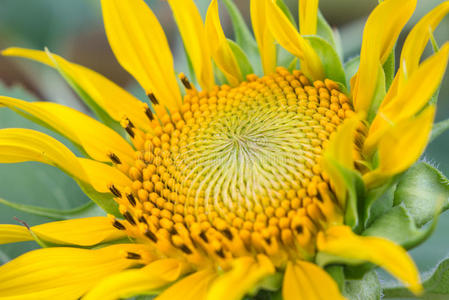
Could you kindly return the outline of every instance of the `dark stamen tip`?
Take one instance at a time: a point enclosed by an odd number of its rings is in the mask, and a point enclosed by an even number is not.
[[[127,252],[127,259],[140,259],[142,258],[141,255],[133,252]]]
[[[136,225],[136,223],[133,217],[130,213],[130,211],[129,213],[128,211],[123,214],[123,215],[127,221],[133,225]]]
[[[148,230],[146,231],[145,232],[145,236],[147,237],[155,243],[158,241],[158,240],[155,234],[152,232]]]
[[[204,240],[204,242],[208,243],[209,241],[205,233],[206,232],[201,232],[199,236]]]
[[[186,78],[188,77],[182,76],[181,79],[181,81],[185,88],[191,90],[189,89],[193,89],[192,88],[190,81]]]
[[[136,200],[134,196],[132,195],[134,194],[128,194],[126,195],[128,200],[132,206],[136,206]]]
[[[187,254],[192,254],[192,252],[185,244],[181,244],[183,245],[179,246],[180,250]]]
[[[154,116],[153,113],[149,107],[148,106],[145,110],[145,113],[147,117],[148,117],[150,121],[153,121],[154,120]]]
[[[220,250],[216,250],[215,252],[219,257],[224,258],[225,258],[225,256],[223,250],[224,249],[218,249]]]
[[[111,184],[109,187],[109,189],[113,195],[119,198],[123,197],[122,196],[121,192],[114,186],[116,185]]]
[[[113,162],[116,164],[121,164],[121,161],[117,155],[111,152],[111,153],[108,154],[108,156],[111,160]]]
[[[147,95],[151,102],[156,105],[159,104],[159,103],[156,97],[153,93],[148,93]]]
[[[297,227],[295,228],[298,234],[301,234],[303,232],[303,228],[302,225],[297,225],[299,226],[295,226]]]
[[[225,236],[227,239],[231,240],[233,239],[233,235],[229,229],[227,228],[222,231],[222,232]]]
[[[120,230],[125,230],[125,226],[121,223],[119,221],[115,220],[113,224],[114,227]]]

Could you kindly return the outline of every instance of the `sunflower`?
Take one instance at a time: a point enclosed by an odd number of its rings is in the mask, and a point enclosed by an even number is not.
[[[34,240],[45,247],[27,253],[0,267],[0,299],[115,299],[142,294],[158,294],[157,299],[239,299],[262,291],[281,294],[284,299],[343,299],[340,279],[345,269],[371,270],[375,264],[389,272],[416,294],[422,291],[418,270],[405,250],[423,240],[396,243],[369,226],[380,216],[372,208],[401,174],[416,162],[428,142],[435,114],[435,93],[444,74],[449,52],[449,42],[435,49],[434,54],[422,61],[421,56],[437,25],[449,11],[449,2],[442,3],[420,20],[408,35],[401,53],[398,71],[394,74],[394,44],[414,10],[418,0],[385,0],[376,7],[366,22],[358,67],[350,74],[344,72],[336,38],[318,10],[318,0],[299,0],[299,31],[282,1],[251,0],[250,9],[255,41],[243,24],[239,14],[231,1],[225,1],[235,24],[237,43],[226,39],[220,23],[217,0],[211,0],[204,24],[193,0],[168,0],[181,35],[192,72],[190,80],[182,73],[176,76],[172,55],[163,30],[156,17],[143,0],[101,0],[106,35],[117,60],[143,87],[150,101],[142,102],[100,74],[64,59],[48,51],[12,48],[2,51],[3,55],[25,57],[55,68],[79,94],[102,122],[62,105],[48,102],[29,102],[8,97],[0,97],[0,104],[68,138],[85,156],[79,158],[54,138],[30,129],[0,129],[0,162],[5,163],[36,161],[57,167],[74,178],[90,198],[109,215],[54,222],[35,226],[0,225],[0,243]],[[293,59],[286,64],[277,62],[278,53],[286,50]],[[261,68],[260,76],[254,75],[253,66]],[[254,56],[261,58],[254,66]]]

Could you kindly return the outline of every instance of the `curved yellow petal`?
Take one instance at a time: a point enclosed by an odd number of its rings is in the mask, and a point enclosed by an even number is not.
[[[156,112],[164,113],[164,105],[169,109],[176,109],[180,107],[182,102],[181,94],[178,86],[174,68],[173,58],[164,32],[156,17],[143,0],[102,0],[101,3],[106,34],[112,49],[118,61],[129,73],[133,75],[142,86],[147,93],[153,93],[162,105],[154,105]]]
[[[18,110],[26,113],[37,119],[82,147],[90,157],[96,160],[107,162],[111,161],[109,154],[113,153],[125,162],[133,162],[134,150],[122,137],[110,128],[90,117],[71,108],[51,102],[29,102],[13,98],[0,96],[0,106],[6,106],[14,110]]]
[[[399,92],[407,89],[406,84],[407,80],[419,69],[421,57],[425,47],[431,37],[431,35],[441,21],[449,12],[449,2],[446,1],[440,4],[427,14],[416,24],[408,35],[405,41],[402,49],[398,71],[392,84],[384,100],[382,101],[381,108],[390,103],[390,102]]]
[[[436,109],[435,105],[431,105],[415,118],[406,119],[387,130],[380,140],[378,147],[378,154],[379,164],[378,168],[373,171],[366,173],[363,178],[367,186],[372,186],[393,175],[404,171],[417,161],[427,145],[432,127]]]
[[[355,137],[356,130],[362,119],[362,114],[359,114],[346,120],[331,137],[329,143],[326,148],[322,158],[321,165],[328,175],[336,193],[337,198],[342,206],[344,206],[346,195],[346,186],[339,170],[334,165],[335,162],[350,170],[354,169]]]
[[[211,55],[205,29],[199,12],[193,0],[168,0],[182,38],[183,40],[186,51],[191,61],[198,81],[201,87],[205,90],[211,90],[215,84],[211,60]]]
[[[300,35],[315,35],[317,30],[318,6],[320,0],[299,0],[299,19]]]
[[[54,68],[59,68],[76,84],[91,97],[96,104],[109,114],[111,118],[119,122],[126,117],[132,120],[136,127],[140,128],[146,131],[152,131],[152,127],[145,113],[142,102],[114,83],[98,73],[87,68],[70,62],[59,56],[51,54],[51,59],[47,53],[43,51],[19,48],[9,48],[3,51],[1,55],[22,57],[34,60],[42,63]]]
[[[276,61],[276,46],[274,38],[269,29],[268,25],[266,21],[266,2],[259,0],[250,0],[250,6],[251,20],[255,37],[259,48],[263,70],[266,75],[270,74],[275,72],[277,62]]]
[[[113,300],[121,298],[126,298],[156,290],[178,279],[182,272],[182,263],[175,259],[160,259],[140,269],[128,270],[113,275],[105,278],[82,298],[84,300],[95,300],[99,299],[106,300]],[[181,297],[181,293],[176,296]]]
[[[364,237],[355,235],[348,226],[336,226],[330,228],[325,232],[320,232],[317,239],[317,245],[319,251],[340,257],[344,259],[351,259],[371,262],[383,268],[407,285],[410,290],[415,293],[419,293],[423,290],[420,282],[418,270],[410,257],[403,248],[384,238],[372,237]]]
[[[5,244],[18,242],[27,241],[33,240],[33,238],[30,234],[28,229],[24,226],[15,225],[7,224],[0,224],[0,244]]]
[[[212,0],[208,9],[205,22],[205,29],[212,56],[216,64],[223,73],[231,86],[237,86],[243,79],[241,72],[234,54],[229,45],[222,28],[219,17],[218,4],[217,0]]]
[[[108,187],[111,183],[120,186],[130,185],[131,180],[117,169],[108,165],[88,159],[78,158],[66,147],[61,143],[53,138],[40,132],[28,129],[22,129],[10,128],[0,130],[0,163],[15,163],[29,161],[36,161],[54,166],[64,171],[72,177],[91,185],[97,192],[104,193],[110,192]]]
[[[269,259],[263,255],[258,255],[257,260],[252,257],[243,257],[236,259],[232,262],[232,269],[219,277],[213,282],[207,297],[208,300],[237,300],[242,299],[243,296],[256,286],[257,283],[265,277],[275,272],[275,268]]]
[[[79,163],[82,167],[87,175],[89,182],[96,191],[103,193],[110,192],[109,188],[111,184],[121,187],[126,186],[131,186],[132,182],[131,179],[116,168],[103,163],[98,162],[93,160],[82,158],[77,158]]]
[[[436,54],[425,60],[413,74],[405,83],[403,87],[394,98],[390,100],[388,104],[381,107],[378,112],[370,127],[369,133],[364,146],[364,151],[369,155],[374,152],[375,148],[385,132],[387,130],[395,124],[402,120],[413,117],[417,113],[426,105],[438,87],[445,73],[449,55],[449,43],[446,43]]]
[[[436,28],[441,21],[449,12],[449,2],[442,3],[436,7],[426,15],[416,24],[408,35],[404,43],[401,54],[400,63],[401,61],[400,72],[406,78],[411,76],[419,66],[421,56],[431,36],[431,34]]]
[[[301,63],[301,68],[307,76],[309,76],[314,80],[324,79],[324,70],[320,59],[317,54],[311,46],[308,41],[303,38],[297,31],[295,27],[276,4],[274,0],[265,0],[266,6],[266,21],[272,34],[282,47],[283,47],[292,54],[298,57]]]
[[[328,273],[318,266],[312,263],[305,261],[299,261],[293,262],[289,261],[286,268],[284,278],[282,290],[283,300],[326,300],[330,299],[335,300],[343,300],[346,299],[342,296],[336,283]]]
[[[207,269],[196,272],[186,277],[175,283],[164,291],[157,297],[154,299],[159,300],[170,300],[175,299],[181,295],[183,300],[205,300],[207,296],[207,293],[212,282],[218,275],[216,271],[212,269]]]
[[[142,253],[150,249],[142,245],[132,244],[118,244],[94,250],[64,247],[47,248],[31,251],[7,263],[0,267],[0,300],[56,299],[60,298],[76,300],[106,277],[141,262],[137,260],[127,259],[127,252]]]
[[[378,83],[379,65],[384,63],[388,57],[403,27],[411,16],[416,6],[417,0],[388,0],[381,3],[376,7],[367,20],[363,34],[363,38],[360,59],[360,65],[352,87],[354,104],[356,111],[368,111]]]
[[[35,161],[45,163],[56,167],[64,171],[74,177],[81,179],[82,181],[89,182],[88,178],[82,167],[78,162],[76,156],[67,148],[61,143],[49,136],[34,130],[24,129],[9,128],[0,130],[0,163],[13,163],[29,161]]]
[[[30,231],[44,241],[56,244],[65,245],[92,246],[101,243],[119,239],[126,237],[126,233],[113,227],[109,218],[105,217],[91,217],[53,222],[30,227],[28,230],[25,226],[0,224],[0,244],[34,240],[33,236],[31,235]]]

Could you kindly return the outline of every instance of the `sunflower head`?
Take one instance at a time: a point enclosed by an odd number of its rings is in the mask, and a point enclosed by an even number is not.
[[[48,248],[30,252],[0,267],[0,292],[23,298],[53,298],[62,293],[71,299],[116,299],[144,293],[161,293],[158,299],[239,299],[260,292],[292,299],[342,299],[351,293],[345,289],[345,280],[363,277],[377,265],[387,270],[417,295],[422,291],[418,271],[405,249],[421,243],[434,228],[422,229],[422,225],[447,207],[436,205],[419,218],[421,200],[404,193],[416,183],[442,184],[442,175],[429,165],[415,164],[427,144],[435,112],[434,94],[445,71],[449,50],[448,42],[422,62],[421,55],[436,26],[449,11],[449,2],[444,2],[422,18],[407,37],[401,55],[398,72],[394,73],[394,43],[416,7],[416,0],[386,0],[379,4],[366,22],[360,57],[351,62],[360,64],[355,74],[344,68],[333,31],[318,11],[318,1],[299,0],[299,31],[282,1],[252,0],[250,6],[254,37],[249,33],[232,1],[225,0],[236,30],[236,42],[227,39],[221,27],[216,0],[211,1],[204,23],[193,0],[168,0],[182,37],[191,69],[190,81],[183,73],[176,74],[171,53],[163,30],[156,17],[143,0],[101,0],[107,38],[120,64],[140,82],[149,99],[142,102],[101,75],[46,51],[10,48],[2,54],[33,59],[57,69],[104,123],[72,109],[50,102],[29,102],[0,96],[0,105],[6,106],[70,139],[86,157],[78,157],[56,140],[39,132],[25,129],[0,129],[0,161],[6,163],[34,160],[55,166],[72,176],[93,200],[107,212],[108,216],[56,222],[27,228],[11,224],[0,227],[0,240],[4,243],[34,239]],[[280,47],[287,51],[290,59],[286,64],[277,59]],[[31,274],[15,280],[16,270],[22,268]],[[57,280],[68,272],[73,278]],[[83,249],[61,245],[91,247]],[[429,198],[437,194],[429,190]]]

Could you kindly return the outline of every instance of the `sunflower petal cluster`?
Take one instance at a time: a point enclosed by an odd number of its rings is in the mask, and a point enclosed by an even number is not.
[[[415,10],[418,0],[384,0],[372,11],[365,24],[360,55],[344,63],[338,38],[319,11],[318,0],[299,0],[298,26],[282,0],[250,0],[252,35],[232,0],[223,0],[234,26],[236,41],[227,39],[220,22],[218,0],[212,0],[203,20],[193,0],[167,0],[183,41],[191,75],[176,73],[172,54],[165,33],[156,16],[143,0],[100,0],[107,39],[118,61],[138,82],[148,97],[148,101],[141,101],[102,75],[50,52],[19,48],[6,48],[1,54],[34,60],[57,70],[95,114],[96,119],[63,105],[49,102],[30,102],[0,95],[0,104],[70,140],[83,156],[77,156],[58,140],[35,130],[16,128],[0,129],[0,163],[35,161],[54,166],[71,176],[83,190],[108,215],[53,222],[30,227],[10,224],[0,225],[0,244],[36,240],[43,248],[26,253],[0,267],[0,299],[115,299],[145,294],[157,295],[157,299],[241,299],[261,294],[286,299],[351,299],[348,282],[371,276],[377,265],[398,279],[412,294],[421,295],[423,287],[418,270],[407,252],[430,236],[440,213],[449,207],[446,196],[447,180],[437,169],[418,160],[429,141],[433,127],[439,86],[446,70],[449,54],[449,42],[437,46],[432,33],[449,11],[449,1],[442,2],[422,18],[407,35],[395,69],[395,46],[400,34]],[[429,41],[434,46],[432,55],[422,58]],[[279,60],[281,52],[287,59]]]

